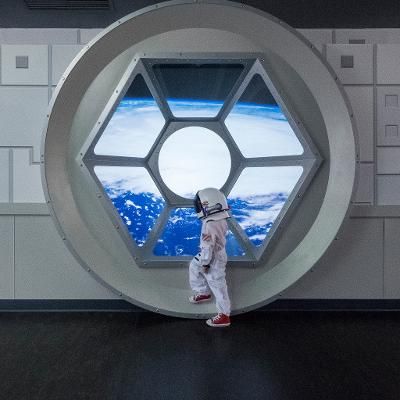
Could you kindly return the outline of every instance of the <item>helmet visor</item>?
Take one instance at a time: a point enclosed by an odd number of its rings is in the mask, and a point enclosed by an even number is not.
[[[195,210],[197,214],[203,212],[203,210],[200,198],[198,194],[199,193],[197,193],[194,199],[194,204]]]

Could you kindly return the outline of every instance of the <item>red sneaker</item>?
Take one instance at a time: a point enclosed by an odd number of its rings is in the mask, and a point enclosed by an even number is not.
[[[209,319],[206,321],[207,325],[211,326],[212,327],[225,327],[230,326],[230,317],[224,314],[220,313],[219,312],[216,316],[211,319]]]
[[[211,298],[211,294],[196,294],[189,297],[189,302],[195,304],[196,304],[209,301]]]

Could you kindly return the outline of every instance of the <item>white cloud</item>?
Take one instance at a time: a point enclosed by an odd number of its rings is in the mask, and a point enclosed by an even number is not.
[[[223,103],[221,102],[198,101],[194,100],[178,100],[168,99],[168,104],[174,116],[183,118],[184,117],[215,117],[218,113],[222,107]]]
[[[176,132],[167,139],[161,150],[159,160],[160,173],[164,181],[171,190],[180,195],[191,198],[200,189],[207,187],[215,187],[220,188],[225,183],[230,171],[231,163],[230,154],[226,145],[220,137],[213,132],[207,129],[199,127],[187,127]]]
[[[191,127],[176,132],[166,141],[161,149],[159,163],[162,177],[170,189],[179,194],[189,198],[193,197],[197,190],[206,187],[222,187],[230,173],[231,161],[228,148],[219,136],[213,132],[199,127]],[[112,118],[95,149],[97,154],[144,157],[154,142],[164,123],[164,119],[153,100],[125,100]],[[284,117],[276,108],[261,107],[253,106],[240,106],[235,109],[241,113],[233,112],[229,118],[235,126],[234,130],[243,152],[252,156],[260,156],[284,154],[297,154],[302,151],[301,146]],[[245,168],[229,197],[237,197],[265,204],[266,199],[262,197],[279,193],[290,193],[302,173],[302,167],[261,167]],[[112,187],[115,195],[124,191],[147,192],[160,196],[158,189],[144,168],[112,167],[96,167],[96,173],[106,186]],[[189,102],[182,102],[182,109],[191,114],[196,107]]]
[[[260,157],[286,155],[298,155],[303,153],[303,149],[300,143],[292,129],[282,113],[278,112],[270,112],[267,107],[243,106],[239,106],[234,108],[232,112],[225,121],[227,127],[238,146],[245,157]]]
[[[251,199],[252,202],[258,202],[261,204],[267,202],[266,196],[275,196],[280,193],[289,194],[293,189],[302,174],[303,170],[302,166],[286,166],[282,167],[253,167],[245,168],[239,178],[229,196],[231,198],[242,198]]]
[[[125,167],[103,166],[96,166],[94,170],[97,176],[103,184],[103,186],[112,191],[112,197],[116,197],[128,192],[141,193],[145,192],[148,193],[152,193],[156,196],[162,197],[154,182],[144,167]]]
[[[165,121],[154,100],[146,100],[134,101],[124,100],[116,111],[103,132],[101,137],[95,147],[95,153],[101,155],[110,155],[140,157],[145,157],[164,126]]]

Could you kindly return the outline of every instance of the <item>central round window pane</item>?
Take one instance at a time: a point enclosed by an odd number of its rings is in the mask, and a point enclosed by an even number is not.
[[[161,149],[159,156],[159,166],[161,177],[170,190],[183,197],[188,198],[193,198],[196,192],[201,189],[207,187],[212,187],[221,188],[224,184],[229,176],[231,165],[231,160],[229,150],[225,143],[217,134],[210,130],[202,127],[192,126],[178,130],[174,133],[166,140]]]

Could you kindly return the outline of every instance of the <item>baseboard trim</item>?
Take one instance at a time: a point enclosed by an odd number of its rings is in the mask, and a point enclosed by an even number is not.
[[[0,312],[150,312],[128,302],[121,300],[28,300],[0,300]],[[257,310],[259,312],[288,311],[400,311],[400,299],[376,299],[372,300],[368,299],[322,299],[282,299],[274,302]]]

